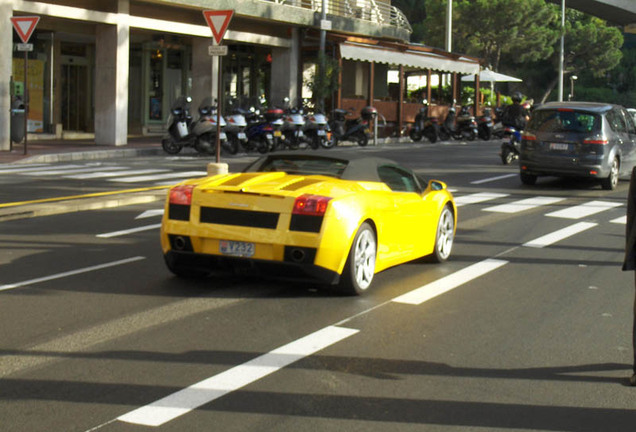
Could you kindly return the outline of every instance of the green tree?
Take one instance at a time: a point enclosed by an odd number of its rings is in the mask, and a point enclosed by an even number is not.
[[[515,54],[508,57],[519,63],[534,61],[549,57],[553,52],[555,42],[559,34],[554,25],[557,20],[555,9],[547,6],[544,0],[460,0],[453,3],[453,51],[460,52],[481,58],[495,70],[498,70],[503,54]],[[447,0],[428,0],[427,5],[427,17],[424,23],[426,30],[423,42],[429,45],[442,47],[443,43],[446,8]]]

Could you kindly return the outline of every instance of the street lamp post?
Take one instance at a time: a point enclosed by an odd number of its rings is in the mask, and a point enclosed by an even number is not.
[[[574,96],[574,81],[578,79],[579,78],[575,75],[571,75],[573,76],[570,76],[570,92],[568,100],[573,100]]]

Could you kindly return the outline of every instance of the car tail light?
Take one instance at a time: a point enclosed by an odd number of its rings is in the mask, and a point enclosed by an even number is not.
[[[610,142],[609,141],[607,138],[603,137],[597,137],[593,138],[586,139],[582,142],[585,144],[589,144],[606,145]]]
[[[192,196],[194,185],[180,185],[182,186],[177,186],[171,189],[169,195],[169,203],[172,204],[186,205],[190,205],[192,201]]]
[[[332,198],[318,195],[304,194],[296,199],[294,203],[293,214],[298,214],[318,216],[323,216],[325,213],[329,202]]]
[[[528,133],[526,133],[522,135],[522,140],[529,141],[536,141],[537,139],[536,135]]]

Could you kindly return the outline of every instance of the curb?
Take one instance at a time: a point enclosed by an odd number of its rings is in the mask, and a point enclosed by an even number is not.
[[[15,164],[40,163],[62,162],[86,160],[96,160],[114,158],[121,158],[139,156],[150,156],[163,154],[163,148],[157,148],[131,149],[94,150],[76,152],[54,153],[30,156],[13,162]]]

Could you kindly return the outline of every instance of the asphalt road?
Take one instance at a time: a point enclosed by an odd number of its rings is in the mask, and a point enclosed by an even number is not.
[[[0,221],[0,430],[5,431],[428,431],[634,431],[634,389],[624,385],[631,370],[631,326],[634,291],[633,274],[620,271],[624,240],[627,181],[610,193],[591,183],[541,179],[535,187],[521,186],[515,166],[501,166],[496,142],[422,144],[360,149],[388,156],[414,167],[425,176],[446,181],[460,203],[458,230],[453,257],[441,266],[417,261],[378,274],[372,291],[360,298],[341,297],[312,285],[218,275],[204,280],[179,280],[165,269],[158,241],[161,201]],[[106,178],[74,179],[61,174],[31,175],[0,172],[0,188],[13,187],[11,198],[0,202],[50,198],[123,189]],[[144,165],[182,172],[205,170],[200,160],[158,157],[108,162],[117,166]],[[156,187],[155,179],[126,183],[127,187]],[[236,170],[251,158],[242,156],[228,163]]]

